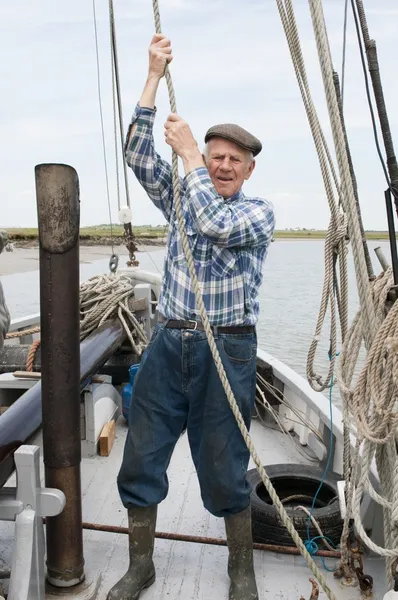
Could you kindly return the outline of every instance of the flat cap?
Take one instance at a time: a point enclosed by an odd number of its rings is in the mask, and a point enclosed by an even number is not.
[[[213,137],[219,137],[227,139],[252,152],[254,156],[258,155],[262,149],[261,141],[241,127],[235,124],[221,124],[210,127],[205,136],[205,144]]]

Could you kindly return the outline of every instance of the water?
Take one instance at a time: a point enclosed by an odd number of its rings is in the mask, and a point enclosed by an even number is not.
[[[260,293],[260,317],[258,325],[259,345],[305,377],[307,353],[315,328],[321,295],[324,273],[324,241],[278,240],[271,247],[265,264],[263,284]],[[39,276],[37,270],[3,277],[2,281],[9,308],[13,318],[39,312]],[[141,268],[148,270],[162,270],[164,253],[164,248],[147,253],[141,252],[138,256]],[[349,265],[349,311],[351,319],[358,308],[358,301],[353,262],[351,252],[348,257]],[[327,324],[320,344],[316,367],[324,375],[328,369],[329,329]],[[82,280],[108,271],[108,258],[90,263],[82,264],[80,269]],[[374,253],[374,248],[380,246],[390,261],[389,243],[385,241],[368,243],[376,274],[380,271],[379,265]],[[338,391],[334,397],[338,404]],[[121,257],[120,264],[124,262]]]

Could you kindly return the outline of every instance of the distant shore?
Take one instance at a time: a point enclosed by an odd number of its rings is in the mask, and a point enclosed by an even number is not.
[[[81,228],[80,233],[80,246],[105,246],[118,245],[122,246],[125,244],[124,231],[122,225],[116,225],[112,226],[112,232],[109,225],[101,225],[103,226],[85,227]],[[142,245],[149,246],[164,246],[167,239],[167,227],[163,226],[154,227],[150,226],[133,227],[133,232],[138,246]],[[35,248],[38,244],[38,232],[36,228],[12,228],[6,229],[8,234],[10,243],[16,248]],[[323,230],[303,229],[298,230],[276,230],[274,236],[274,240],[321,240],[326,238],[327,231]],[[388,232],[384,231],[366,231],[366,238],[369,240],[389,240]]]

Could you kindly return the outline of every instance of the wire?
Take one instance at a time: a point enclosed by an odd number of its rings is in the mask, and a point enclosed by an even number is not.
[[[342,65],[341,88],[341,102],[342,108],[344,103],[344,94],[345,78],[346,56],[347,29],[348,5],[349,0],[345,0],[344,19],[344,25],[343,42]]]
[[[361,59],[365,82],[366,92],[372,122],[373,130],[377,151],[384,173],[388,186],[391,190],[394,196],[397,197],[396,191],[392,187],[387,168],[380,148],[374,111],[371,98],[369,83],[366,66],[364,52],[360,30],[359,22],[355,4],[355,0],[351,0],[351,4],[354,18],[360,52]]]
[[[318,546],[314,540],[322,538],[322,535],[311,539],[310,532],[310,527],[315,506],[316,501],[320,491],[324,483],[329,470],[333,453],[334,444],[333,443],[333,413],[332,396],[334,375],[332,375],[329,388],[330,429],[330,438],[328,458],[322,478],[317,490],[314,496],[307,522],[307,538],[305,545],[309,553],[314,556],[318,550]],[[330,570],[326,566],[323,560],[323,565],[326,570]],[[331,360],[330,354],[329,359]]]
[[[93,8],[93,14],[95,38],[97,73],[97,79],[98,95],[101,126],[103,150],[104,164],[106,184],[107,198],[110,225],[111,241],[112,252],[114,255],[114,247],[113,230],[110,199],[109,184],[106,151],[103,116],[100,71],[99,51],[98,44],[97,19],[96,15],[95,0],[92,1]]]

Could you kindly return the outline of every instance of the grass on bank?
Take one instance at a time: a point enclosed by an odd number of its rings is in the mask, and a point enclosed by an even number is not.
[[[326,236],[326,230],[311,230],[302,229],[298,230],[280,230],[275,232],[275,239],[324,239]],[[167,226],[155,226],[145,225],[133,227],[133,232],[138,241],[140,239],[152,239],[157,240],[167,237]],[[82,240],[110,238],[111,234],[111,230],[110,225],[97,225],[99,226],[82,227],[80,230],[80,237]],[[6,228],[10,240],[37,240],[38,232],[37,228]],[[366,236],[368,240],[388,240],[388,232],[382,231],[367,231]],[[122,238],[124,233],[123,225],[115,224],[112,227],[113,238]]]
[[[133,232],[137,239],[163,239],[167,234],[167,227],[163,226],[154,227],[150,226],[138,226],[133,228]],[[111,238],[111,229],[110,225],[97,225],[99,226],[81,227],[80,230],[80,237],[82,240],[94,238]],[[38,238],[38,232],[37,228],[6,228],[10,240],[33,240]],[[122,238],[124,235],[124,230],[123,226],[119,224],[112,225],[112,235],[116,238]]]

